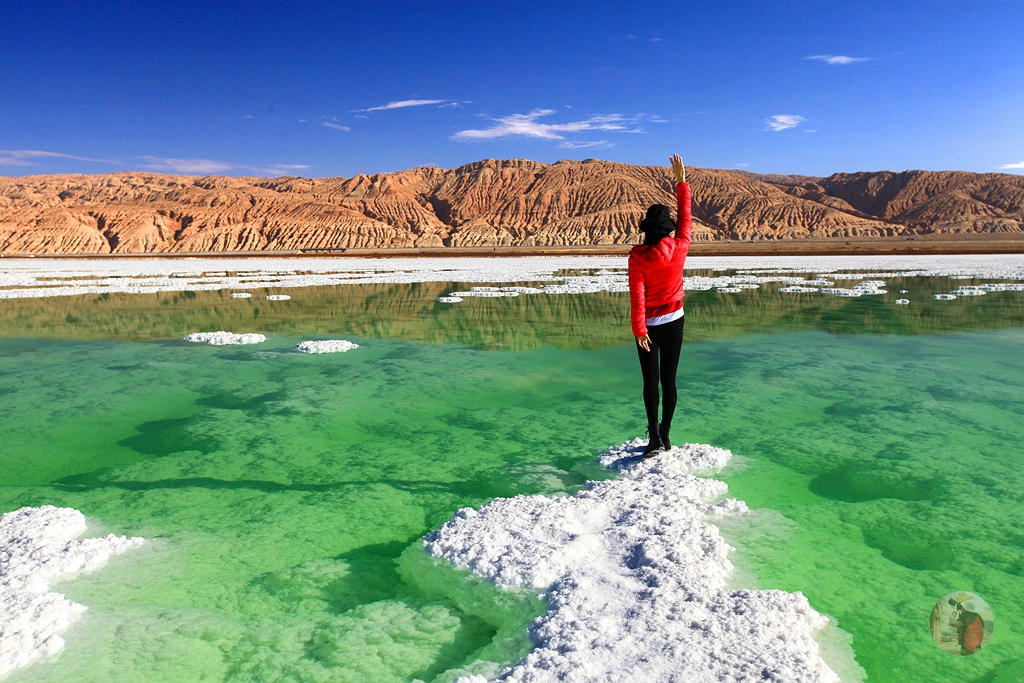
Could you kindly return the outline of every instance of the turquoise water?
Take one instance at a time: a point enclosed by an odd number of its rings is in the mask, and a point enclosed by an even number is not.
[[[62,655],[12,674],[13,681],[278,681],[447,680],[479,659],[511,663],[525,650],[524,625],[544,607],[528,596],[501,593],[423,558],[416,541],[464,506],[478,506],[497,496],[570,490],[590,476],[597,451],[643,433],[637,362],[628,338],[626,295],[541,296],[435,305],[436,291],[451,285],[291,289],[292,303],[230,302],[217,293],[0,302],[7,338],[0,340],[0,510],[47,503],[80,508],[99,531],[142,535],[156,541],[58,589],[90,609],[69,631]],[[697,291],[687,297],[687,343],[680,367],[681,398],[673,437],[731,448],[740,461],[724,474],[733,494],[760,511],[726,529],[742,571],[764,587],[803,591],[815,608],[838,619],[870,681],[1016,681],[1024,658],[1024,543],[1016,522],[1024,513],[1020,464],[1024,451],[1024,294],[990,294],[975,301],[929,302],[896,308],[891,296],[844,300],[816,295],[781,296],[768,287],[736,296]],[[981,594],[995,610],[996,631],[987,648],[973,657],[951,658],[931,643],[927,618],[936,599],[956,589]],[[188,332],[220,328],[268,333],[264,345],[216,348],[173,340]],[[308,356],[291,352],[297,340],[343,335],[362,347],[346,354]],[[920,280],[890,286],[890,291],[943,285]]]

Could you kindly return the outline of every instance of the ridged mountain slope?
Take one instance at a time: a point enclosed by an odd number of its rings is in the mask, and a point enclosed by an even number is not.
[[[640,239],[636,227],[650,203],[674,204],[672,177],[666,167],[632,165],[594,160],[550,164],[515,159],[482,161],[449,170],[430,167],[348,178],[260,178],[200,177],[131,172],[101,175],[51,175],[0,179],[0,253],[127,253],[513,245],[534,246],[636,243]],[[775,240],[898,235],[913,231],[1021,232],[1024,221],[1024,178],[1009,175],[929,172],[837,174],[821,180],[694,168],[687,170],[694,196],[695,240]]]

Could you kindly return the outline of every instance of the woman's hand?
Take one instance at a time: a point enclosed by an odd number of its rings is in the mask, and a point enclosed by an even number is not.
[[[686,182],[685,173],[685,167],[679,154],[675,154],[670,157],[670,161],[673,172],[678,182],[682,183]]]
[[[636,338],[637,344],[645,351],[650,352],[650,336],[646,334]]]

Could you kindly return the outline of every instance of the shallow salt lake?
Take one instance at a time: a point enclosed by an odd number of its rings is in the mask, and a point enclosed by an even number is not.
[[[49,504],[81,509],[93,530],[156,539],[100,571],[54,587],[90,610],[66,632],[63,652],[10,675],[10,681],[413,681],[446,681],[478,659],[512,663],[525,651],[525,625],[545,607],[527,595],[509,596],[419,559],[418,540],[464,507],[511,495],[568,491],[595,476],[594,455],[644,432],[639,372],[628,326],[628,294],[609,292],[467,299],[451,306],[435,299],[479,284],[434,282],[264,289],[237,300],[226,290],[0,300],[0,511]],[[869,681],[1017,681],[1024,676],[1024,473],[1024,292],[998,292],[937,302],[931,295],[998,280],[885,276],[887,294],[845,298],[815,293],[779,293],[780,282],[736,293],[690,291],[673,440],[715,444],[739,456],[718,476],[756,512],[724,524],[739,585],[804,592],[814,608],[838,621]],[[958,589],[979,593],[994,610],[996,631],[984,650],[971,657],[951,657],[933,645],[927,622],[935,600]],[[180,341],[190,331],[264,333],[263,344],[216,347]],[[344,338],[360,346],[346,353],[308,355],[294,351],[298,341]]]

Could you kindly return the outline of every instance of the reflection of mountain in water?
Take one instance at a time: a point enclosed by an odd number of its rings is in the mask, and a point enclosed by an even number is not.
[[[353,335],[366,338],[398,338],[424,343],[460,343],[479,348],[519,350],[548,346],[563,348],[608,348],[631,343],[628,294],[618,293],[571,295],[525,295],[514,298],[468,299],[456,305],[438,304],[435,298],[451,291],[470,288],[468,284],[418,283],[313,287],[289,290],[291,301],[266,301],[271,290],[255,290],[251,299],[231,299],[228,290],[203,292],[87,295],[71,297],[0,300],[0,336],[87,339],[153,340],[179,338],[190,332],[223,330],[288,335]],[[961,332],[1018,327],[1024,322],[1024,294],[1009,292],[949,301],[933,301],[930,294],[955,288],[947,278],[888,279],[888,295],[846,299],[824,294],[778,293],[775,283],[734,295],[698,291],[687,294],[686,338],[690,341],[755,333],[821,330],[836,333],[912,334]],[[913,304],[900,307],[893,302],[903,295]]]

